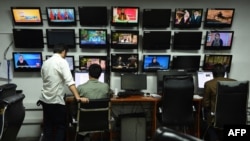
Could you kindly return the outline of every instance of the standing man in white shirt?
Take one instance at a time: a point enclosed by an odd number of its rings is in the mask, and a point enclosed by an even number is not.
[[[67,46],[61,45],[56,45],[53,50],[54,52],[53,56],[48,59],[44,62],[42,66],[41,73],[43,84],[41,94],[39,100],[42,104],[43,108],[44,124],[43,130],[44,136],[44,141],[64,141],[66,132],[66,118],[67,110],[64,97],[65,97],[65,93],[64,89],[65,85],[67,85],[77,101],[82,102],[88,103],[89,99],[84,97],[80,97],[75,85],[69,66],[67,62],[64,58],[65,58],[68,50]]]

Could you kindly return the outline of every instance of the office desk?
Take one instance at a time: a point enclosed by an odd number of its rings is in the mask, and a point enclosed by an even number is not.
[[[152,115],[152,121],[151,136],[153,136],[156,130],[157,122],[156,116],[157,112],[157,104],[160,100],[160,98],[149,97],[141,96],[131,96],[123,98],[118,97],[114,96],[116,97],[111,98],[111,106],[112,108],[112,104],[119,103],[141,102],[148,102],[153,104]]]

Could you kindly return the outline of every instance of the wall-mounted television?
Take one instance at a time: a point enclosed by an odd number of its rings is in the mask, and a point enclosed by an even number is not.
[[[48,48],[52,48],[56,45],[58,44],[62,44],[66,45],[70,48],[76,48],[75,30],[73,29],[46,29],[47,43]]]
[[[91,6],[82,6],[78,7],[79,14],[79,18],[80,24],[82,26],[106,26],[108,25],[107,8],[108,7],[102,6],[95,6],[97,7]]]
[[[127,54],[118,54],[112,53],[111,56],[111,71],[114,72],[138,72],[138,68],[139,62],[138,54],[137,53]]]
[[[46,13],[47,17],[48,25],[53,26],[75,26],[76,24],[76,12],[74,7],[46,7]]]
[[[22,25],[22,26],[26,25],[30,26],[35,25],[43,25],[43,21],[40,7],[11,7],[11,11],[14,24],[15,25]]]
[[[108,41],[107,40],[107,29],[79,29],[79,40],[80,48],[107,48]]]
[[[228,74],[230,72],[232,59],[233,56],[231,55],[221,55],[209,54],[205,54],[204,59],[203,66],[203,70],[208,71],[212,71],[213,69],[213,67],[214,65],[219,63],[223,65],[225,68]]]
[[[65,57],[66,62],[67,61],[68,62],[70,70],[73,71],[75,70],[75,61],[74,56],[68,55]],[[46,55],[46,60],[50,57],[52,56],[50,55]]]
[[[207,31],[206,36],[205,44],[204,49],[207,50],[230,50],[232,46],[234,31]]]
[[[201,25],[203,14],[203,9],[199,8],[188,9],[182,8],[177,8],[175,9],[173,25],[176,28],[199,28]]]
[[[111,6],[111,25],[116,26],[138,26],[139,24],[139,11],[140,13],[139,7],[121,6],[115,7],[117,6],[113,6],[112,8]]]
[[[147,28],[166,28],[170,26],[171,9],[143,9],[142,23],[142,27]]]
[[[43,31],[42,29],[13,29],[13,36],[14,44],[16,48],[44,48]]]
[[[161,50],[170,49],[171,33],[171,31],[144,31],[143,34],[143,49],[150,50]]]
[[[183,56],[178,55],[174,55],[172,61],[172,65],[171,69],[176,70],[184,70],[188,72],[195,72],[199,70],[200,66],[200,60],[201,56],[197,55],[181,55]]]
[[[169,55],[143,55],[143,64],[142,71],[145,72],[156,72],[158,70],[168,70],[170,67],[170,62],[171,56]]]
[[[207,8],[207,10],[204,22],[204,27],[209,27],[213,28],[222,27],[220,28],[227,27],[231,27],[233,22],[234,15],[235,9],[233,8]]]
[[[202,32],[197,31],[191,32],[179,32],[178,31],[174,32],[174,34],[173,49],[178,50],[199,50],[201,48]]]
[[[80,55],[79,58],[79,70],[83,70],[88,71],[90,65],[93,64],[99,64],[101,67],[103,71],[105,71],[107,66],[107,57],[105,56],[92,56],[84,55]]]
[[[138,49],[139,35],[139,31],[135,31],[129,30],[131,31],[121,30],[112,30],[111,33],[111,47],[115,49]]]
[[[14,69],[15,72],[40,72],[41,68],[43,63],[42,54],[41,52],[12,52],[13,61]]]

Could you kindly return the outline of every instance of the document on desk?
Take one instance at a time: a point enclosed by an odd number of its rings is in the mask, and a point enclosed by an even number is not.
[[[155,98],[161,98],[161,95],[157,94],[151,94],[149,95]]]

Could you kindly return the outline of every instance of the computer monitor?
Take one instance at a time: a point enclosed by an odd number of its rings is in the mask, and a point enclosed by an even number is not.
[[[145,74],[134,74],[131,73],[127,74],[121,74],[121,89],[127,91],[136,91],[134,92],[140,91],[144,89],[147,89],[147,75]]]
[[[81,84],[82,84],[86,83],[89,79],[89,75],[87,71],[82,72],[82,71],[78,72],[75,72],[74,75],[75,83],[76,87],[80,85]],[[101,82],[105,83],[105,72],[102,72],[98,80]]]
[[[157,70],[157,93],[161,95],[163,94],[163,77],[166,76],[172,76],[183,75],[187,75],[187,71],[183,70],[179,71],[177,70]]]

